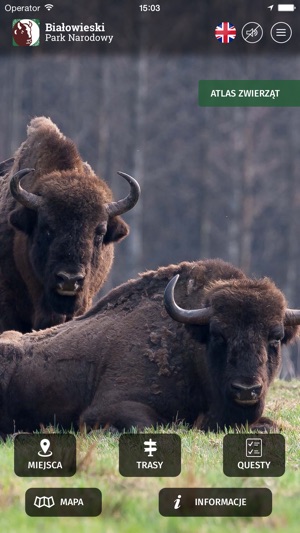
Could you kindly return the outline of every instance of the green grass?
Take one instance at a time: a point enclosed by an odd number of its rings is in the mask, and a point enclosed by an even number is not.
[[[277,381],[270,391],[265,414],[283,425],[283,434],[286,439],[286,473],[281,478],[228,478],[223,474],[222,463],[222,445],[223,435],[210,434],[206,435],[196,431],[189,431],[182,426],[178,431],[182,439],[182,474],[175,478],[123,478],[118,472],[118,436],[97,432],[86,437],[78,436],[78,467],[76,475],[71,478],[18,478],[13,471],[13,444],[11,440],[0,445],[0,463],[1,467],[0,488],[0,519],[1,531],[23,533],[38,531],[49,533],[85,532],[97,533],[230,533],[234,531],[246,533],[257,533],[270,531],[292,533],[299,530],[300,474],[300,444],[299,433],[300,411],[300,381],[285,382]],[[166,518],[159,515],[158,508],[158,491],[165,487],[269,487],[273,494],[273,512],[268,518]],[[98,487],[103,493],[103,512],[98,518],[33,518],[26,515],[24,509],[24,496],[27,489],[34,487]],[[173,432],[171,428],[162,432]]]

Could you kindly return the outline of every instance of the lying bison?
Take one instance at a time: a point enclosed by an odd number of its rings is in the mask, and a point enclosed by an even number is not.
[[[254,280],[248,278],[237,268],[218,260],[179,264],[143,274],[140,279],[128,282],[113,290],[84,316],[62,325],[44,331],[23,335],[16,332],[6,332],[0,338],[0,377],[1,401],[0,432],[10,433],[16,430],[36,430],[42,425],[56,423],[66,428],[85,424],[88,428],[113,426],[119,430],[181,421],[204,430],[217,430],[229,426],[257,424],[270,429],[272,421],[261,418],[267,391],[279,368],[281,359],[281,345],[295,338],[300,320],[299,311],[287,310],[284,296],[269,279]],[[165,286],[178,273],[180,277],[175,289],[177,305],[173,299],[174,279],[166,292],[166,305],[174,320],[165,311],[163,297]]]
[[[131,191],[125,199],[114,203],[109,187],[96,176],[88,164],[83,162],[73,142],[65,137],[51,121],[43,116],[32,120],[28,128],[28,136],[12,158],[0,164],[0,174],[6,174],[0,181],[0,332],[10,329],[26,332],[55,325],[83,313],[91,306],[92,298],[105,281],[112,265],[114,244],[128,234],[128,225],[118,216],[133,207],[139,198],[139,186],[133,178],[123,173],[118,173],[128,181]]]

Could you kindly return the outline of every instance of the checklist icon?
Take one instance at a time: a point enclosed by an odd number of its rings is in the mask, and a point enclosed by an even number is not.
[[[260,438],[247,438],[246,441],[246,457],[250,458],[255,457],[262,457],[262,439]]]

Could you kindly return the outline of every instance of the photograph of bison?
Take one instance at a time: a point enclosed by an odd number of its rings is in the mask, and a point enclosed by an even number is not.
[[[143,273],[139,279],[129,281],[113,290],[84,315],[69,322],[43,331],[24,334],[12,331],[3,333],[0,338],[1,376],[0,374],[1,406],[0,430],[2,434],[37,430],[43,425],[52,424],[65,428],[115,428],[120,431],[182,421],[194,428],[216,431],[247,424],[267,430],[275,427],[271,420],[262,417],[268,388],[277,374],[281,360],[281,344],[291,342],[297,333],[300,316],[299,310],[290,310],[282,293],[269,278],[249,279],[241,270],[221,260],[206,260],[195,262],[183,262]]]
[[[45,117],[35,117],[29,124],[26,138],[13,157],[0,164],[0,277],[0,332],[13,329],[24,333],[62,323],[82,314],[91,307],[93,297],[105,282],[112,265],[114,253],[114,244],[128,235],[129,228],[119,215],[133,208],[139,197],[139,185],[132,177],[122,172],[118,173],[129,182],[130,192],[126,198],[115,202],[107,184],[95,174],[89,165],[82,160],[74,143],[63,135],[52,121]]]

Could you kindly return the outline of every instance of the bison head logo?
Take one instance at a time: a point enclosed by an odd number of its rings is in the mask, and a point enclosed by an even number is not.
[[[39,44],[39,21],[36,19],[31,20],[29,19],[23,19],[21,20],[15,20],[13,26],[12,32],[13,38],[13,44],[19,46],[34,46]]]

